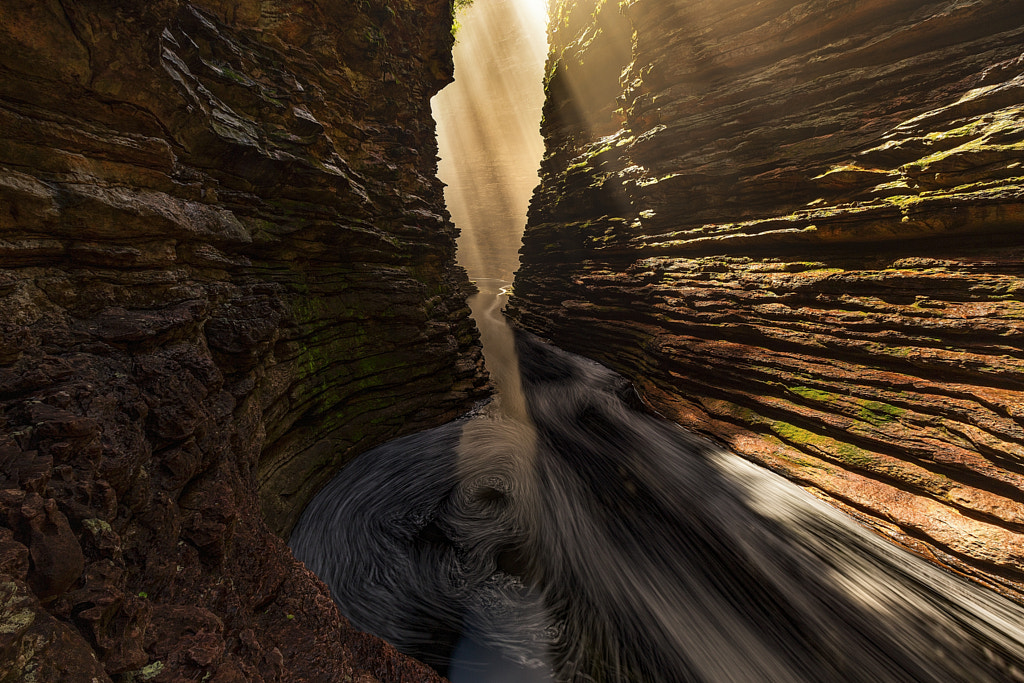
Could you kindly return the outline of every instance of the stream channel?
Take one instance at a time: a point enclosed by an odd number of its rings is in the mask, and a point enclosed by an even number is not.
[[[501,314],[541,150],[539,141],[507,137],[536,130],[543,93],[522,91],[541,82],[545,48],[535,15],[510,0],[477,0],[464,17],[456,57],[456,91],[435,102],[448,204],[462,233],[459,258],[481,290],[470,301],[498,393],[494,401],[456,422],[385,444],[354,459],[311,502],[289,540],[295,554],[326,582],[343,613],[357,627],[380,636],[459,683],[554,681],[1024,681],[1024,608],[896,548],[793,484],[645,411],[628,382],[600,365],[508,328]],[[466,162],[465,148],[482,150]],[[501,120],[510,110],[519,120]]]

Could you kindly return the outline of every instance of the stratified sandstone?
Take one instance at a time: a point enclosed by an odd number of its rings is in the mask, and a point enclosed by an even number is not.
[[[450,3],[209,0],[5,0],[0,6],[0,615],[0,679],[45,681],[259,681],[428,680],[433,674],[343,623],[322,584],[293,559],[281,539],[315,490],[353,455],[394,436],[452,419],[484,393],[476,335],[465,305],[466,275],[454,266],[454,229],[443,208],[429,98],[451,78]]]
[[[860,0],[784,2],[634,0],[626,3],[565,0],[557,3],[552,24],[544,128],[548,150],[531,210],[510,315],[519,325],[604,362],[636,380],[656,409],[832,499],[908,545],[1010,592],[1019,590],[1024,572],[1024,62],[1024,12],[1012,1],[945,2]]]

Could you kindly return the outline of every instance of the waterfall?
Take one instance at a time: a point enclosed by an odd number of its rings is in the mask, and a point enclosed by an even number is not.
[[[359,457],[317,495],[291,536],[293,552],[326,582],[341,610],[356,627],[375,633],[448,675],[455,683],[491,681],[1024,681],[1024,608],[894,547],[793,484],[645,411],[628,383],[609,369],[506,327],[500,309],[511,277],[539,154],[527,134],[539,119],[540,101],[524,90],[543,60],[543,45],[526,34],[525,5],[505,0],[477,0],[463,22],[456,55],[456,89],[435,101],[449,208],[461,232],[460,258],[481,291],[470,300],[499,393],[497,401],[456,422],[383,445]],[[528,53],[519,62],[507,51]]]

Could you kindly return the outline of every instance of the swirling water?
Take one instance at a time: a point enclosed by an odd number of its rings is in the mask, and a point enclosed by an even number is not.
[[[454,683],[495,681],[1024,681],[1024,608],[892,546],[796,486],[640,409],[629,384],[610,370],[524,334],[514,337],[506,330],[488,346],[517,352],[503,368],[499,401],[459,421],[388,443],[357,458],[312,501],[291,538],[294,553],[327,583],[343,613],[358,627],[379,635],[448,675]]]

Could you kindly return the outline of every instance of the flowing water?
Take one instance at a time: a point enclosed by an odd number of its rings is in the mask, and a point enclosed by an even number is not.
[[[294,552],[328,584],[343,611],[357,627],[376,633],[459,681],[753,681],[1024,681],[1024,609],[894,547],[792,484],[637,408],[629,384],[610,370],[524,335],[516,338],[523,415],[497,404],[455,423],[398,440],[362,455],[317,495],[291,538]]]
[[[894,547],[794,485],[642,410],[629,384],[610,370],[524,334],[514,335],[500,315],[541,147],[523,132],[536,127],[542,95],[525,93],[525,82],[539,87],[544,45],[523,32],[523,8],[544,0],[476,0],[464,22],[456,57],[456,88],[437,107],[449,207],[462,232],[460,259],[481,289],[470,301],[498,393],[496,401],[457,422],[391,442],[358,457],[315,497],[290,538],[294,553],[326,582],[343,613],[358,627],[383,637],[461,683],[554,681],[966,681],[1024,681],[1024,609]],[[521,69],[502,50],[533,55]],[[503,119],[512,110],[528,122]]]

